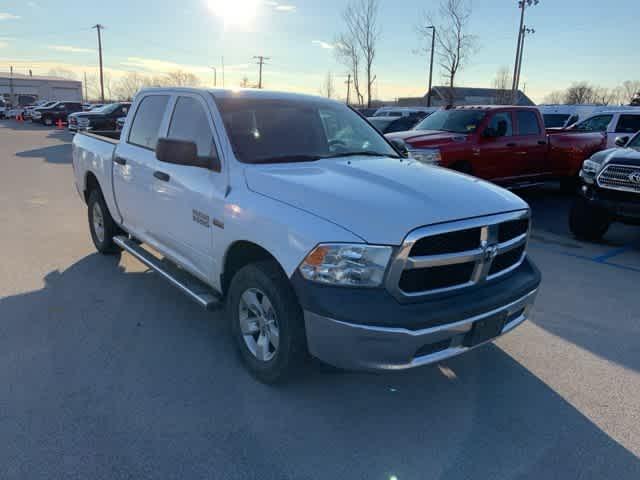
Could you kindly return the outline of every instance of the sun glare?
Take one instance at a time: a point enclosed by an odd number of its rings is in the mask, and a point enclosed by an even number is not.
[[[223,20],[225,26],[245,27],[250,25],[256,16],[260,0],[208,0],[208,7],[211,12]]]

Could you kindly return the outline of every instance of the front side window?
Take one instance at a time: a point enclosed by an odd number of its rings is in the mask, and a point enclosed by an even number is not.
[[[534,112],[528,111],[517,111],[519,135],[524,136],[536,136],[540,134],[540,129],[538,123],[538,118]]]
[[[448,110],[438,111],[427,117],[415,127],[415,130],[429,130],[444,131],[464,134],[475,132],[486,115],[486,111],[472,110],[464,110]]]
[[[509,112],[499,112],[494,115],[489,123],[488,128],[491,132],[493,136],[499,137],[512,136],[513,134],[513,127],[511,115]]]
[[[150,95],[143,98],[137,110],[128,138],[128,143],[155,151],[160,128],[169,98],[167,95]]]
[[[567,114],[544,114],[543,118],[546,128],[556,128],[565,126],[570,116]]]
[[[585,120],[582,122],[576,125],[574,129],[577,131],[588,132],[606,132],[607,128],[613,117],[612,115],[598,115]]]
[[[638,133],[630,140],[627,146],[627,147],[637,149],[635,150],[640,150],[640,133]]]
[[[640,131],[640,115],[620,115],[619,121],[618,121],[616,129],[616,133],[635,133]]]
[[[211,156],[214,151],[213,146],[213,136],[206,112],[201,104],[197,99],[190,97],[179,97],[176,103],[169,127],[168,137],[175,139],[192,141],[196,144],[198,156],[205,157]]]
[[[357,114],[345,105],[321,100],[288,100],[248,98],[216,98],[215,100],[222,117],[226,131],[238,160],[245,163],[273,163],[309,161],[348,155],[374,155],[398,157],[397,153],[377,131]]]

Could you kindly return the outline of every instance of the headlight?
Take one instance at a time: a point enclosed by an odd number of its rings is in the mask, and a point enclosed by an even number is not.
[[[441,155],[439,149],[418,149],[414,150],[408,150],[408,157],[414,159],[422,163],[429,164],[433,164],[438,165],[441,161]]]
[[[343,286],[375,287],[382,284],[384,274],[392,252],[391,246],[374,246],[358,244],[321,244],[309,253],[298,269],[305,279],[320,283]]]
[[[589,159],[584,161],[582,168],[583,172],[588,175],[593,176],[597,175],[601,169],[602,168],[602,164]]]

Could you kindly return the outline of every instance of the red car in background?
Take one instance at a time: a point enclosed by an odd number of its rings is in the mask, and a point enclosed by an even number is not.
[[[555,133],[545,131],[543,120],[538,110],[533,107],[505,106],[465,106],[439,111],[426,118],[411,130],[386,135],[396,146],[405,151],[409,157],[425,163],[431,163],[450,168],[507,186],[524,186],[558,178],[568,187],[576,184],[582,163],[594,153],[606,147],[606,135],[600,132],[587,132],[559,131]]]

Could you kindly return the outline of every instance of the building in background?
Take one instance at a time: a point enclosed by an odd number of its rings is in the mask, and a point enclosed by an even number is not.
[[[14,73],[4,73],[0,72],[0,96],[8,103],[12,105],[27,105],[37,100],[82,101],[82,83],[79,81],[66,79],[57,77],[39,76],[31,76]]]
[[[432,106],[441,107],[449,105],[490,105],[511,104],[511,91],[498,89],[486,88],[456,87],[453,88],[441,86],[434,86],[431,91],[432,97],[431,102]],[[398,106],[427,106],[428,93],[422,97],[410,97],[398,99]],[[520,106],[535,106],[534,102],[522,92],[518,90],[518,98],[516,104]]]

